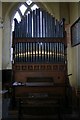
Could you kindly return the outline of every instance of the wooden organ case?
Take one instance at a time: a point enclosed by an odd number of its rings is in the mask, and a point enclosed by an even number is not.
[[[13,85],[15,89],[15,96],[16,98],[20,97],[22,98],[24,97],[31,98],[46,97],[46,99],[51,95],[61,97],[66,99],[67,93],[68,84],[67,73],[66,47],[67,47],[66,39],[65,24],[65,20],[63,19],[60,21],[57,20],[52,16],[48,13],[39,9],[37,9],[32,11],[28,14],[18,23],[16,19],[14,20],[15,22],[15,28],[13,34],[13,62],[12,66],[13,74]]]

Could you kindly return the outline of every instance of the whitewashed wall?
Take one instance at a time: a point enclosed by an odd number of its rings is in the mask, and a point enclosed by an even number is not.
[[[70,78],[70,79],[72,86],[76,87],[77,89],[80,85],[80,62],[79,64],[80,58],[80,45],[73,47],[72,48],[70,44],[69,51],[71,52],[71,56],[68,57],[71,57],[71,61],[67,61],[69,62],[70,65],[71,63],[71,67],[72,71],[71,69],[72,75]],[[70,24],[72,25],[80,16],[80,3],[73,2],[75,3],[70,3]]]

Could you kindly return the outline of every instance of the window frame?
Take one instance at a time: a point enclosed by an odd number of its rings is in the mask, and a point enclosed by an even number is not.
[[[80,16],[71,26],[71,43],[72,47],[76,46],[80,44],[80,31],[79,33],[80,29]],[[79,25],[78,26],[78,24],[79,24]]]

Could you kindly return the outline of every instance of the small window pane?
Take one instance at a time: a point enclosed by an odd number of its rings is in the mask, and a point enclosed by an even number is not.
[[[18,12],[19,11],[17,11],[13,19],[16,18],[18,22],[21,21],[21,18]]]
[[[35,3],[31,8],[32,11],[36,9],[37,8],[39,8]]]
[[[19,23],[21,20],[21,18],[18,12],[18,10],[14,16],[12,24],[12,31],[14,31],[14,19],[16,18]]]
[[[13,19],[12,26],[12,31],[14,31],[14,21]]]
[[[29,6],[32,2],[31,0],[27,0],[26,2]]]
[[[30,12],[29,10],[26,14],[26,15],[30,14]]]
[[[19,8],[23,16],[27,8],[24,4],[19,7],[21,8]]]
[[[13,61],[13,48],[11,48],[11,61]]]

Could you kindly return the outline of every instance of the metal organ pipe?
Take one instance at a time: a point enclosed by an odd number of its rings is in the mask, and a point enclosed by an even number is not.
[[[64,24],[65,20],[64,18],[60,21],[57,20],[52,16],[48,13],[44,11],[39,10],[41,9],[38,9],[34,10],[29,12],[31,13],[29,13],[24,17],[23,18],[19,23],[18,23],[17,19],[14,19],[15,23],[15,31],[14,29],[15,34],[15,38],[27,38],[25,37],[31,38],[35,38],[33,37],[37,38],[41,38],[45,37],[45,38],[49,37],[52,38],[50,37],[54,38],[56,37],[63,38],[64,36],[64,32],[65,32],[64,28]]]

